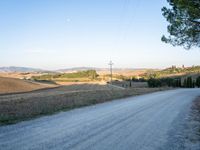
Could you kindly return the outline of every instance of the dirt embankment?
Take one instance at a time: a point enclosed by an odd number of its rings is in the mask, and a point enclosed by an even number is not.
[[[43,115],[54,113],[63,110],[75,108],[104,102],[112,100],[130,96],[143,94],[157,91],[164,90],[160,88],[140,88],[121,90],[123,89],[115,89],[105,85],[90,85],[78,85],[66,86],[53,89],[49,89],[27,93],[21,94],[15,94],[0,96],[0,124],[14,123],[18,121],[24,120]]]

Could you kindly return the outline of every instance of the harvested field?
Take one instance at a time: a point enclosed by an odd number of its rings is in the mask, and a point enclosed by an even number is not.
[[[0,77],[0,94],[11,93],[27,92],[30,91],[41,89],[53,87],[55,87],[55,85],[53,84],[47,84],[36,82],[26,80],[10,78],[2,77]]]
[[[32,72],[0,72],[0,77],[14,78],[19,79],[25,79],[23,78],[28,79],[29,79],[33,76],[40,76],[44,73]]]
[[[138,95],[151,92],[164,90],[160,88],[142,88],[128,89],[124,90],[105,85],[91,84],[83,84],[81,85],[74,85],[58,87],[53,89],[38,90],[33,92],[17,94],[1,95],[0,98],[0,124],[14,123],[18,121],[29,119],[33,117],[37,117],[37,116],[49,114],[60,111],[74,108],[84,106],[105,102],[110,100],[117,99],[129,96]]]

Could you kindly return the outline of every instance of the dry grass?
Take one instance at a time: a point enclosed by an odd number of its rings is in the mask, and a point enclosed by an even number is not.
[[[45,115],[57,112],[62,110],[66,110],[78,107],[90,105],[104,102],[129,96],[138,95],[151,92],[158,91],[164,89],[153,88],[155,89],[147,88],[138,88],[122,90],[105,85],[91,84],[83,84],[79,85],[74,85],[64,86],[52,89],[41,90],[28,93],[18,94],[12,94],[8,95],[0,96],[0,124],[14,123],[18,121],[28,119],[42,115]]]
[[[25,92],[41,89],[45,88],[54,87],[55,85],[50,84],[46,84],[35,82],[30,81],[26,80],[10,78],[2,77],[0,77],[0,94],[11,93]]]

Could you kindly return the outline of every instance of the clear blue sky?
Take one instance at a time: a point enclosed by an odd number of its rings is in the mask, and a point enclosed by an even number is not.
[[[161,42],[160,37],[166,33],[166,29],[167,23],[162,16],[161,11],[162,6],[167,5],[166,0],[90,0],[0,0],[0,66],[20,66],[33,67],[47,69],[54,69],[76,67],[80,66],[101,67],[107,67],[108,62],[111,58],[115,63],[115,67],[134,68],[160,68],[175,65],[180,65],[185,64],[186,66],[199,64],[200,50],[198,48],[187,51],[180,47],[175,47]]]

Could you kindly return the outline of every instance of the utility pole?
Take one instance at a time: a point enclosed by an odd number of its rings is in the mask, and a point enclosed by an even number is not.
[[[110,66],[110,81],[112,85],[112,70],[113,62],[111,60],[108,65]]]

